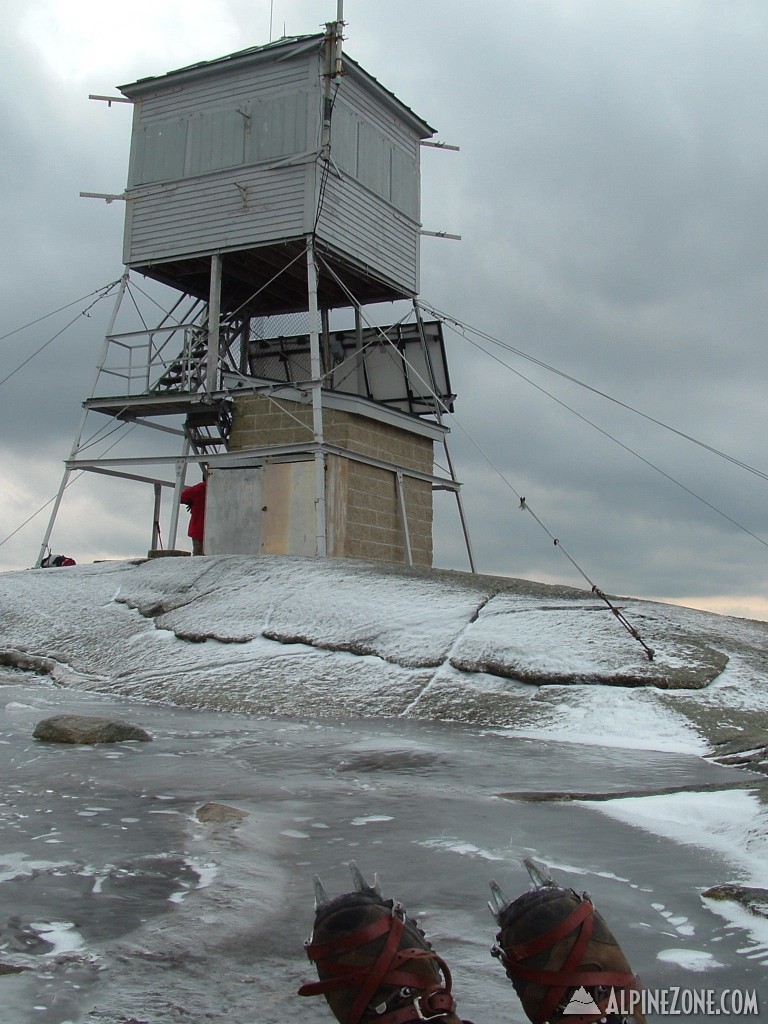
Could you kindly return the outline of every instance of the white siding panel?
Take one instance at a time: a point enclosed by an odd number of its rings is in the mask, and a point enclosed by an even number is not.
[[[385,128],[383,119],[376,124],[362,113],[360,105],[355,109],[347,103],[337,99],[334,106],[331,140],[331,153],[335,164],[386,201],[390,201],[398,210],[415,220],[419,220],[419,149],[417,136],[411,135],[407,138],[408,146],[403,145],[403,135],[391,125]]]
[[[331,153],[336,166],[354,177],[358,177],[358,137],[361,123],[352,110],[344,104],[336,101],[332,118],[331,141]]]
[[[419,140],[417,134],[404,122],[395,116],[393,111],[384,105],[371,93],[366,90],[350,76],[343,79],[336,99],[347,104],[362,120],[386,134],[413,156],[417,156],[419,151]]]
[[[248,160],[252,162],[306,152],[309,148],[307,114],[308,97],[306,91],[297,91],[292,93],[261,97],[250,105],[250,130]]]
[[[368,123],[363,121],[359,126],[358,145],[358,172],[357,176],[360,181],[379,196],[388,200],[391,193],[391,165],[390,150],[391,146],[387,137]]]
[[[222,68],[220,75],[211,75],[183,85],[175,85],[171,82],[156,93],[141,99],[142,120],[165,119],[172,116],[188,116],[206,108],[213,109],[225,106],[236,106],[240,103],[249,101],[257,94],[261,96],[270,90],[287,92],[308,86],[312,81],[316,81],[319,89],[319,62],[314,58],[305,58],[284,63],[266,63],[238,70]]]
[[[420,220],[420,212],[419,171],[418,162],[399,148],[395,148],[392,152],[391,183],[391,195],[393,205],[415,221]]]
[[[148,125],[142,125],[133,140],[134,149],[131,166],[137,180],[151,182],[181,177],[184,173],[187,136],[187,120],[177,118]]]
[[[418,225],[395,212],[392,207],[368,191],[356,182],[346,177],[342,181],[330,176],[317,235],[338,250],[349,255],[408,292],[417,292],[419,244]]]
[[[305,172],[303,166],[275,171],[252,168],[238,168],[237,172],[176,183],[139,194],[129,202],[130,226],[126,233],[127,250],[124,259],[130,265],[205,253],[220,249],[238,249],[303,234]],[[238,185],[247,189],[246,198]]]
[[[223,65],[218,71],[184,83],[169,81],[135,104],[128,187],[159,181],[169,182],[227,168],[304,153],[317,142],[321,117],[321,67],[317,54],[309,53],[285,63],[263,62],[238,69]]]
[[[196,176],[225,168],[277,159],[306,153],[319,125],[319,114],[314,110],[314,121],[309,110],[311,98],[306,90],[260,97],[249,102],[223,108],[202,110],[188,117],[141,123],[133,133],[129,180],[129,187],[156,181],[169,181]]]
[[[195,176],[243,164],[245,156],[245,130],[247,122],[247,114],[234,109],[219,111],[207,111],[198,115],[190,120],[190,143],[187,170],[187,176]]]

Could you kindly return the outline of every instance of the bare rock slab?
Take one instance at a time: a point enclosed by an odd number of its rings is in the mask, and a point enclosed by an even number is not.
[[[214,802],[208,802],[197,809],[196,816],[201,823],[236,825],[249,816],[248,813],[238,808],[225,804]]]
[[[120,720],[104,718],[95,716],[69,715],[64,714],[51,717],[38,723],[33,733],[34,738],[47,742],[78,744],[114,743],[126,741],[151,741],[152,737],[142,728]]]

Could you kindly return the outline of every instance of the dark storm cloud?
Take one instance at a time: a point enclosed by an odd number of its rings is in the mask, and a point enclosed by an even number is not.
[[[89,118],[87,94],[79,86],[75,91],[52,80],[39,65],[39,57],[19,40],[6,36],[2,51],[6,86],[0,91],[0,115],[3,119],[5,144],[0,157],[0,186],[2,193],[3,276],[2,281],[3,334],[23,326],[97,288],[121,273],[119,242],[121,222],[79,198],[79,191],[94,188],[89,173],[99,174],[111,145],[109,130],[102,140],[98,120]],[[27,358],[88,307],[94,296],[28,329],[17,332],[0,341],[0,378],[14,374],[2,388],[2,445],[31,457],[55,452],[61,459],[68,452],[79,416],[79,404],[88,388],[108,316],[103,303],[44,349],[30,364],[22,366]]]
[[[516,31],[504,40],[505,63],[495,34],[483,50],[499,87],[480,95],[487,78],[462,76],[461,107],[484,110],[468,127],[477,154],[464,141],[462,191],[465,239],[482,224],[483,244],[463,266],[456,298],[493,333],[695,436],[764,466],[766,356],[763,338],[766,231],[760,188],[766,169],[765,143],[754,127],[765,121],[765,95],[754,8],[736,7],[746,20],[721,26],[715,9],[675,5],[673,14],[653,5],[579,5],[580,16],[569,22],[564,5],[540,5],[537,24],[531,5],[509,5]],[[766,583],[765,549],[688,494],[537,393],[523,397],[527,385],[510,375],[506,386],[496,381],[504,371],[469,347],[454,364],[454,375],[484,414],[473,423],[499,459],[506,439],[511,476],[537,489],[559,533],[573,538],[589,560],[643,592],[684,592],[740,586],[760,591]],[[565,399],[654,463],[758,534],[764,521],[765,481],[737,477],[721,461],[679,444],[654,428],[616,414],[566,389]],[[485,532],[483,545],[504,551],[504,530]],[[534,375],[546,387],[563,396],[563,384]],[[559,486],[575,497],[585,492],[587,500],[557,500]],[[459,416],[472,415],[460,401]]]
[[[762,193],[768,174],[768,92],[763,49],[768,13],[763,4],[601,0],[533,2],[371,4],[347,0],[347,51],[462,152],[423,152],[423,219],[426,228],[463,234],[462,243],[422,239],[422,291],[424,300],[670,425],[763,469],[768,410],[764,397],[768,358],[765,341],[768,214]],[[515,355],[483,342],[511,371],[450,330],[447,335],[458,408],[452,443],[481,570],[581,582],[477,449],[476,443],[606,590],[658,595],[763,594],[768,583],[768,550],[676,484],[677,480],[753,533],[765,536],[765,482]],[[122,207],[77,199],[78,190],[121,192],[126,177],[130,111],[89,104],[84,93],[113,91],[107,81],[73,84],[55,80],[33,51],[8,35],[5,44],[9,83],[0,96],[9,141],[0,155],[4,252],[3,308],[9,329],[120,275]],[[108,315],[106,302],[90,320],[4,389],[2,445],[10,453],[39,451],[54,460],[66,454]],[[314,31],[334,14],[335,3],[275,1],[275,34]],[[454,509],[440,497],[436,548],[449,564],[464,565]],[[244,39],[232,49],[265,41],[267,6],[223,5],[243,27]],[[189,61],[115,64],[112,83],[159,72],[218,53],[190,52]],[[0,369],[9,367],[47,338],[47,323],[23,339],[0,341]],[[672,477],[667,479],[536,388],[550,393]],[[113,534],[133,538],[131,528],[114,519]],[[31,393],[46,413],[28,416]]]

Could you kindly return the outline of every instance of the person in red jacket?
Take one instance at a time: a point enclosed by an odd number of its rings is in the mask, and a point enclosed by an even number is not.
[[[204,554],[203,547],[207,482],[205,477],[200,483],[186,487],[181,491],[180,501],[185,504],[190,512],[190,519],[188,534],[192,541],[192,552],[193,556]]]

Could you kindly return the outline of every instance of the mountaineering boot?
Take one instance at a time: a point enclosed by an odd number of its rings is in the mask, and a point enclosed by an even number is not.
[[[455,1002],[451,994],[451,975],[445,962],[434,952],[415,922],[396,901],[383,899],[376,878],[372,887],[367,884],[354,863],[349,862],[356,890],[329,901],[319,880],[315,879],[315,920],[312,937],[304,944],[307,955],[316,967],[320,981],[306,983],[298,990],[301,996],[323,995],[340,1024],[405,1024],[427,1020],[440,1024],[462,1024],[455,1012]]]
[[[490,883],[495,905],[489,904],[500,928],[492,954],[501,961],[532,1024],[590,1024],[594,1022],[647,1024],[638,1006],[640,985],[615,938],[587,895],[559,886],[534,863],[526,861],[526,866],[537,887],[508,903],[496,883]],[[609,1012],[617,1007],[629,1012]]]

